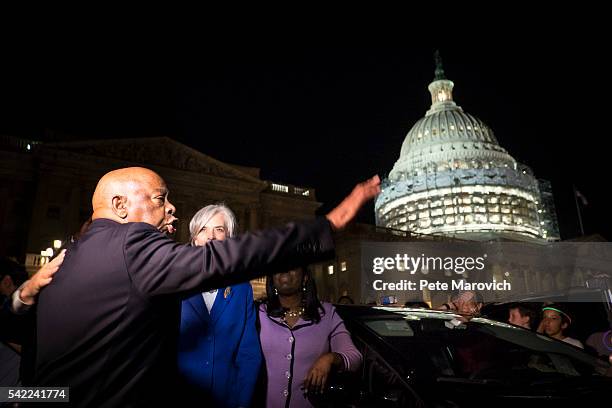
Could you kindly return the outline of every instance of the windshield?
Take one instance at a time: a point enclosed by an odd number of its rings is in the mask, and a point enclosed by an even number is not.
[[[601,375],[605,373],[606,365],[582,351],[569,345],[512,325],[483,318],[476,318],[466,321],[461,316],[445,313],[411,311],[403,312],[393,311],[395,316],[364,318],[363,323],[380,336],[393,348],[409,358],[425,358],[429,360],[427,365],[435,371],[434,375],[473,379],[484,378],[529,380],[553,377],[571,377]]]

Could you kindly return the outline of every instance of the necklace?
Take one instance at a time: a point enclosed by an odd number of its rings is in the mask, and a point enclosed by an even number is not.
[[[300,317],[302,316],[304,312],[304,308],[302,307],[296,310],[288,310],[284,312],[283,316],[283,320],[286,320],[286,318]]]

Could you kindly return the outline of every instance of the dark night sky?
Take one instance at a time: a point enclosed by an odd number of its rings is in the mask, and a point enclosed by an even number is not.
[[[161,57],[106,53],[58,55],[34,64],[5,64],[0,70],[0,133],[39,138],[49,129],[84,139],[157,136],[167,135],[222,161],[262,168],[262,178],[316,188],[325,212],[357,182],[375,173],[386,175],[396,161],[405,135],[431,105],[427,86],[433,77],[433,47],[363,47],[291,48],[277,47],[220,50],[199,50],[197,63],[176,60],[159,64]],[[552,180],[563,239],[580,235],[571,185],[575,183],[590,202],[584,213],[586,233],[600,233],[612,239],[612,225],[605,211],[609,155],[603,143],[609,128],[603,108],[610,94],[597,86],[606,79],[607,66],[579,42],[554,46],[534,40],[527,45],[519,41],[494,47],[463,44],[452,47],[440,47],[447,77],[455,82],[454,100],[468,112],[480,118],[493,129],[501,145],[520,161],[532,166],[537,177]],[[363,221],[373,222],[373,205],[361,216]]]

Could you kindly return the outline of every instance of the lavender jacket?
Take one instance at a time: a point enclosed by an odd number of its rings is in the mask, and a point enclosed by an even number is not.
[[[291,330],[280,318],[269,317],[263,304],[259,308],[260,332],[260,338],[267,374],[266,407],[308,407],[312,406],[301,389],[302,383],[313,364],[322,355],[329,352],[339,353],[344,362],[343,371],[355,371],[360,367],[362,360],[362,355],[355,347],[343,322],[333,306],[328,303],[322,302],[325,313],[318,324],[300,319]]]

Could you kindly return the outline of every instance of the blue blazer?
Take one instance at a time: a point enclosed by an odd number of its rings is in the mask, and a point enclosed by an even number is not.
[[[247,282],[241,284],[219,288],[210,314],[200,293],[182,302],[178,360],[179,370],[183,379],[192,390],[197,390],[196,395],[212,398],[217,406],[246,407],[250,405],[262,360],[260,344],[256,328],[256,315],[251,285]]]

